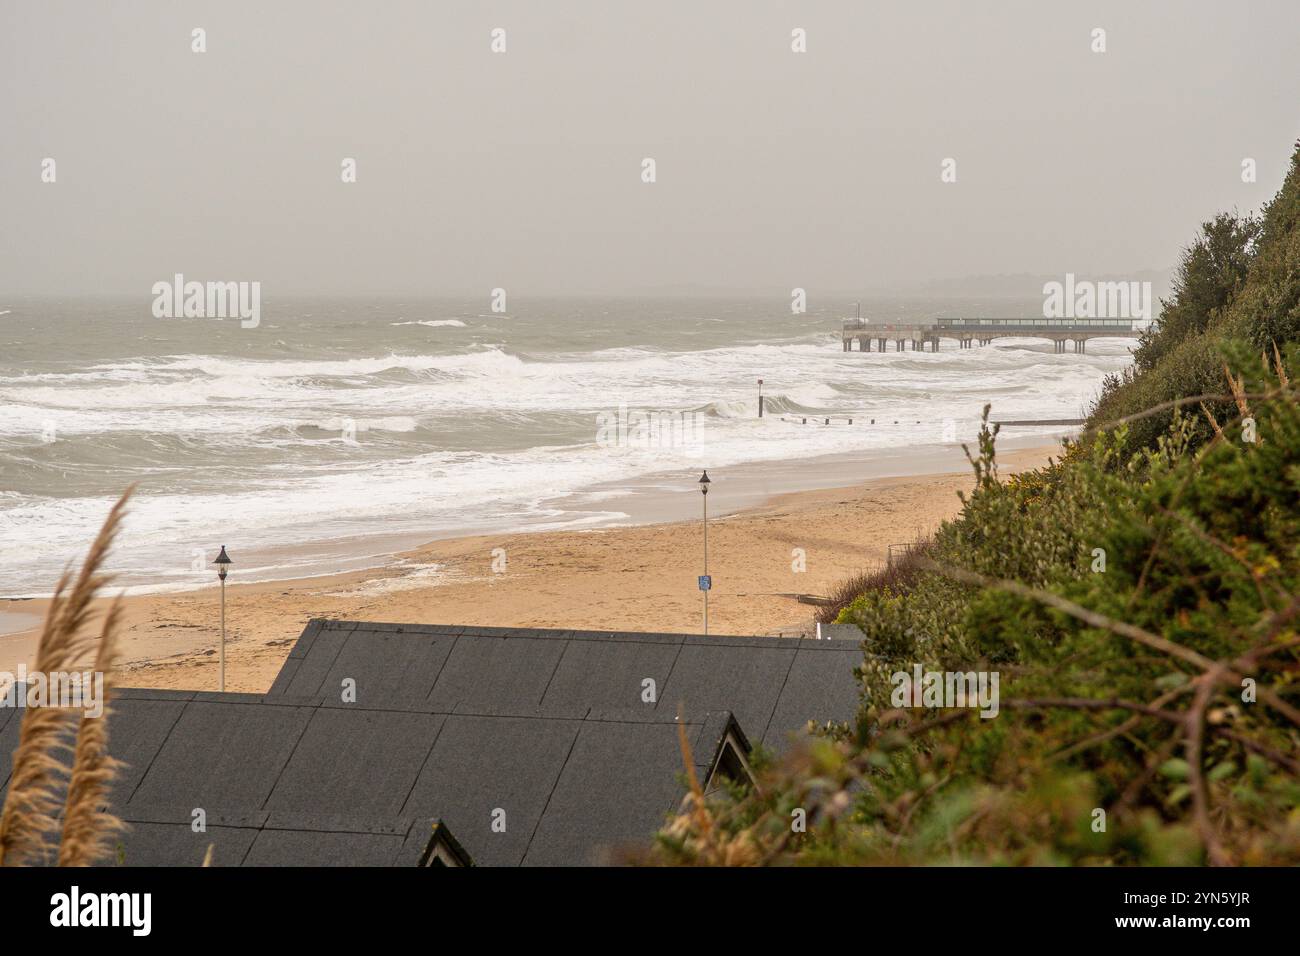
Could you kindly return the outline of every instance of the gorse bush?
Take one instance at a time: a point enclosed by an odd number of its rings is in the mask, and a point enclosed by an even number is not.
[[[869,591],[840,616],[864,629],[863,706],[857,727],[834,734],[765,773],[755,797],[712,807],[709,839],[748,846],[743,855],[716,851],[710,861],[864,863],[1300,863],[1300,637],[1300,394],[1276,379],[1266,397],[1247,399],[1255,442],[1243,422],[1224,422],[1214,440],[1196,449],[1185,418],[1157,448],[1115,463],[1120,436],[1098,438],[1047,470],[1003,484],[996,481],[992,431],[975,461],[979,479],[960,520],[944,525],[934,540],[931,569],[908,592]],[[927,671],[996,672],[1000,679],[998,716],[983,720],[973,708],[898,708],[894,676],[918,665]],[[698,810],[674,822],[659,842],[659,859],[693,863],[698,852]],[[800,810],[808,822],[806,833],[790,829]]]
[[[932,544],[928,539],[921,539],[909,545],[898,558],[892,559],[885,568],[862,572],[841,582],[831,589],[830,603],[818,609],[816,620],[823,624],[836,622],[847,607],[854,603],[863,592],[902,592],[912,587],[923,573],[922,561]]]
[[[1200,235],[1184,252],[1174,276],[1171,300],[1164,302],[1157,322],[1141,336],[1134,354],[1134,367],[1140,372],[1151,371],[1174,348],[1187,339],[1206,331],[1212,321],[1220,317],[1244,285],[1251,265],[1262,226],[1255,217],[1222,213],[1202,225]]]
[[[1240,341],[1262,350],[1300,339],[1300,183],[1300,152],[1297,148],[1282,188],[1258,218],[1223,214],[1203,224],[1200,235],[1184,253],[1175,274],[1171,298],[1164,302],[1154,326],[1139,342],[1134,365],[1124,373],[1109,377],[1088,419],[1088,429],[1096,429],[1175,401],[1223,391],[1222,352],[1225,342]],[[1174,417],[1172,408],[1134,421],[1124,441],[1128,449],[1151,448],[1168,430]],[[1193,424],[1192,440],[1206,441],[1211,432],[1203,419]],[[1222,398],[1209,404],[1219,412],[1227,412],[1228,404]]]
[[[943,525],[905,579],[867,585],[838,615],[863,631],[862,706],[855,726],[826,729],[812,744],[764,768],[755,792],[741,800],[688,799],[690,806],[661,833],[652,858],[671,863],[1300,864],[1300,407],[1297,296],[1300,292],[1300,186],[1295,163],[1285,186],[1259,222],[1229,217],[1207,226],[1204,246],[1189,253],[1161,328],[1142,342],[1144,366],[1108,390],[1089,430],[1049,467],[1004,481],[997,478],[996,429],[985,426],[971,458],[976,481],[959,518]],[[923,671],[997,678],[995,712],[900,692],[918,665]],[[1122,409],[1125,423],[1105,427],[1097,415]]]

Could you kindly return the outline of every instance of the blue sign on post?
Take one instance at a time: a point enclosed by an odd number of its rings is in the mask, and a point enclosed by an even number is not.
[[[711,575],[702,575],[698,577],[698,588],[702,591],[707,591],[711,589]]]

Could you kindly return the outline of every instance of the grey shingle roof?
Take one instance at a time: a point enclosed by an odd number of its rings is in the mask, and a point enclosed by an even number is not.
[[[201,865],[210,846],[213,866],[417,866],[433,838],[434,826],[440,827],[439,839],[452,845],[465,866],[472,862],[443,825],[407,818],[378,823],[368,819],[255,812],[209,815],[201,832],[195,832],[190,815],[182,819],[177,812],[127,810],[123,816],[130,829],[122,840],[122,865],[135,866]]]
[[[130,742],[111,747],[132,763],[112,792],[112,808],[134,827],[120,839],[127,864],[196,864],[210,842],[222,862],[326,864],[337,861],[410,863],[419,855],[392,828],[442,818],[479,865],[599,863],[608,847],[645,841],[680,800],[682,766],[675,718],[652,710],[599,712],[589,708],[539,708],[511,713],[439,713],[433,704],[407,700],[382,705],[348,704],[331,698],[198,694],[123,689],[114,701],[112,741]],[[706,780],[725,734],[737,732],[730,714],[704,714],[684,722],[699,778]],[[189,828],[196,808],[207,814],[207,833],[193,834]],[[496,811],[504,811],[504,833],[492,827]]]
[[[861,661],[860,632],[853,628],[854,639],[823,640],[671,634],[383,624],[313,620],[298,641],[271,689],[271,695],[337,695],[345,678],[355,680],[359,702],[373,694],[414,696],[450,711],[555,707],[642,708],[642,680],[655,680],[658,712],[675,714],[679,704],[691,711],[732,710],[752,739],[776,750],[784,749],[789,733],[800,730],[809,719],[851,721],[856,711],[859,691],[851,670]]]
[[[433,821],[441,819],[479,865],[566,865],[604,862],[619,844],[644,844],[683,797],[677,714],[681,711],[698,778],[706,780],[727,738],[748,749],[745,733],[779,751],[806,721],[851,720],[857,707],[858,641],[402,625],[311,621],[267,695],[121,689],[114,698],[110,750],[126,764],[111,793],[111,807],[133,827],[121,839],[125,864],[197,865],[211,843],[217,865],[414,865],[427,844]],[[21,711],[0,711],[0,784],[6,783]],[[208,815],[205,834],[190,829],[197,807]],[[356,702],[343,701],[343,681],[355,681]],[[654,679],[656,698],[643,701],[643,680]],[[492,826],[504,811],[504,831]]]
[[[12,770],[12,756],[19,743],[19,730],[22,711],[16,708],[0,707],[0,794],[6,793],[9,778]]]

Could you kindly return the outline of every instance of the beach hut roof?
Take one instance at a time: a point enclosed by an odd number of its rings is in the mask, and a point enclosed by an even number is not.
[[[754,740],[780,753],[809,720],[852,722],[859,704],[859,685],[852,671],[862,661],[861,632],[855,626],[823,629],[835,639],[821,640],[787,638],[403,624],[312,620],[301,634],[271,689],[270,695],[328,695],[340,693],[346,680],[354,681],[358,702],[377,695],[413,698],[455,711],[529,707],[583,707],[644,710],[667,715],[729,709]]]
[[[426,849],[431,823],[442,819],[479,865],[565,865],[602,863],[621,845],[642,845],[684,796],[677,718],[662,713],[554,708],[451,713],[408,700],[347,704],[338,699],[122,689],[113,702],[111,749],[126,764],[110,793],[109,806],[132,827],[119,838],[125,865],[198,865],[210,844],[219,863],[252,865],[417,864]],[[729,712],[710,712],[682,721],[697,778],[712,788],[724,776],[745,776],[749,743]]]
[[[183,820],[172,810],[130,808],[122,815],[129,828],[120,839],[124,866],[200,866],[212,847],[211,866],[383,866],[467,867],[475,864],[444,822],[404,818],[385,821],[343,816],[317,816],[256,811],[204,815],[203,830],[196,832],[193,819]]]
[[[313,621],[299,639],[270,693],[266,695],[122,689],[114,697],[110,749],[125,764],[110,794],[111,809],[132,826],[119,840],[125,865],[197,865],[212,844],[216,864],[415,864],[453,860],[485,865],[577,865],[607,862],[620,846],[643,846],[685,795],[679,727],[684,731],[697,778],[709,789],[726,777],[748,778],[749,737],[779,752],[808,721],[851,720],[858,702],[852,669],[861,658],[856,641],[418,626]],[[21,711],[0,711],[0,785],[6,785]]]

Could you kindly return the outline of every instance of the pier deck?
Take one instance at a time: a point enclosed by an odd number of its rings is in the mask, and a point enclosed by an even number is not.
[[[1136,338],[1140,333],[1130,319],[939,318],[927,322],[905,323],[874,323],[858,319],[844,320],[842,331],[843,351],[853,351],[854,339],[859,343],[858,351],[872,351],[871,342],[877,342],[877,351],[886,351],[889,341],[896,343],[896,351],[904,351],[909,341],[914,350],[924,350],[927,344],[936,352],[940,338],[957,339],[961,348],[988,345],[994,338],[1013,337],[1036,337],[1053,341],[1057,353],[1066,353],[1066,342],[1074,342],[1074,352],[1086,352],[1086,342],[1091,338],[1108,337]]]

